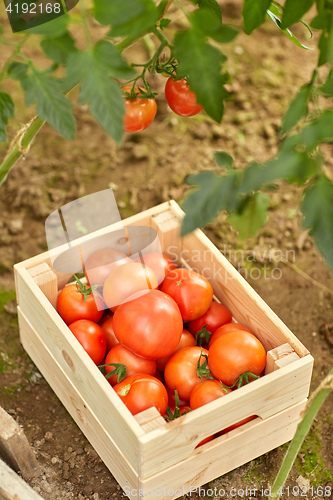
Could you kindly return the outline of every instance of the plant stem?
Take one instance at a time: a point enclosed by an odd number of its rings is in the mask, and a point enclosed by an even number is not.
[[[18,43],[10,56],[5,63],[2,70],[0,74],[0,82],[4,79],[7,74],[9,66],[12,63],[16,56],[18,56],[22,47],[26,41],[31,35],[29,34],[25,34]]]
[[[281,491],[304,440],[309,431],[312,424],[319,410],[332,389],[333,389],[333,368],[314,392],[309,400],[302,420],[299,424],[295,435],[290,444],[281,466],[272,488],[272,499],[278,499],[280,496],[279,490]]]
[[[89,49],[91,49],[92,45],[92,42],[88,24],[87,15],[86,9],[84,4],[84,0],[80,0],[79,2],[80,6],[80,10],[81,14],[83,27],[87,44]]]

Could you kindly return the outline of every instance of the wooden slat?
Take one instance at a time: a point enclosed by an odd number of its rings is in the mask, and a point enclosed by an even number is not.
[[[108,432],[112,435],[116,445],[122,448],[124,454],[134,469],[138,469],[138,437],[144,432],[125,406],[111,388],[109,384],[87,354],[33,280],[26,269],[22,268],[17,271],[17,281],[20,294],[20,309],[52,354],[69,379],[75,386],[85,401],[96,412],[96,416]],[[57,376],[55,371],[53,378]]]
[[[0,459],[0,500],[43,500],[41,496],[35,491],[21,478],[12,470]]]
[[[65,372],[59,365],[55,358],[21,311],[18,307],[21,341],[23,346],[70,414],[116,479],[123,486],[128,485],[135,488],[137,484],[137,475],[122,453],[112,440],[110,434],[95,414],[98,413],[98,406],[103,406],[105,402],[97,404],[92,408],[69,379]],[[110,414],[111,427],[115,425]]]
[[[47,263],[43,263],[28,269],[28,272],[33,279],[55,309],[57,308],[58,289],[57,278],[56,274],[53,272]]]
[[[292,362],[297,360],[299,357],[288,343],[286,343],[267,352],[267,358],[265,370],[265,375],[285,366]]]
[[[190,492],[190,488],[194,489],[236,468],[292,439],[295,433],[300,417],[300,413],[305,409],[306,399],[277,414],[265,420],[256,419],[196,449],[191,457],[178,463],[164,471],[140,482],[140,488],[144,490],[146,494],[144,498],[151,499],[156,498],[158,492],[165,488],[166,494],[162,498],[171,500]],[[226,491],[225,498],[230,491]],[[167,494],[169,489],[172,494]],[[129,498],[134,500],[134,496]]]
[[[182,241],[180,236],[180,232],[181,226],[179,219],[171,210],[169,210],[162,213],[151,216],[151,226],[157,230],[159,238],[161,243],[162,251],[171,257],[176,262],[180,263],[180,258],[182,250]]]
[[[193,411],[173,421],[168,423],[167,427],[161,427],[140,437],[141,453],[139,476],[144,479],[190,456],[198,443],[203,439],[251,415],[256,415],[265,419],[303,400],[308,396],[313,364],[313,358],[308,355],[241,388],[223,397]],[[163,461],[159,460],[160,449],[163,449]]]
[[[30,479],[38,474],[38,466],[36,458],[24,432],[20,425],[0,406],[0,455],[16,472],[20,471],[24,479]]]

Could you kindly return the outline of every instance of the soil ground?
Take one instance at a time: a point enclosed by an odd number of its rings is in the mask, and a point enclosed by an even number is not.
[[[0,209],[0,404],[22,425],[35,452],[43,473],[30,483],[47,500],[63,500],[69,498],[84,500],[118,500],[123,497],[120,488],[20,345],[15,303],[13,264],[47,250],[44,224],[46,217],[55,209],[76,198],[112,186],[123,218],[170,199],[181,203],[187,189],[185,175],[205,169],[214,169],[213,152],[221,149],[234,156],[236,167],[240,169],[253,160],[262,162],[275,155],[280,140],[278,132],[283,114],[300,86],[310,80],[318,55],[316,51],[304,51],[296,47],[268,22],[249,37],[242,34],[224,48],[228,58],[227,66],[232,78],[230,89],[233,93],[221,125],[215,124],[203,114],[187,119],[175,116],[168,109],[163,96],[164,77],[152,77],[151,82],[157,92],[158,114],[154,124],[141,134],[126,136],[122,146],[118,148],[89,115],[86,107],[76,107],[78,130],[76,142],[67,142],[47,125],[43,127],[27,156],[16,165],[1,190]],[[297,188],[281,183],[271,195],[269,222],[255,239],[240,242],[235,232],[228,226],[223,215],[204,229],[206,233],[248,280],[253,287],[310,351],[315,359],[312,390],[331,368],[333,342],[328,330],[320,327],[333,323],[333,295],[299,275],[299,269],[321,284],[333,289],[333,277],[315,248],[311,239],[302,229],[299,207],[300,193]],[[332,418],[333,400],[330,395],[310,431],[288,480],[288,486],[333,486]],[[283,446],[210,483],[207,488],[261,488],[274,478],[287,446]],[[297,268],[281,263],[268,263],[268,271],[264,274],[264,263],[249,262],[235,250],[265,250],[278,248]],[[9,125],[9,139],[13,138],[19,127],[33,116],[34,109],[25,107],[19,86],[4,83],[3,89],[12,91],[18,106],[16,118]],[[241,26],[241,2],[221,1],[224,20]],[[34,40],[27,45],[26,53],[41,65],[44,61]],[[145,50],[140,46],[127,51],[128,58],[145,57]],[[310,45],[315,46],[315,42],[307,40],[303,29],[297,26],[294,31]],[[330,169],[333,163],[331,151],[327,149],[327,164]],[[0,6],[0,21],[5,27],[4,6]],[[6,51],[0,54],[0,68],[8,55]],[[4,156],[7,146],[0,143],[0,157]],[[200,497],[212,498],[209,491]],[[241,492],[236,498],[247,498]],[[93,34],[98,34],[98,28],[93,27]],[[179,25],[184,22],[177,14]],[[263,497],[258,490],[256,498]]]

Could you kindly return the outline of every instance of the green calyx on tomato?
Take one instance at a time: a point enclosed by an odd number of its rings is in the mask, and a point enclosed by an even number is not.
[[[154,97],[158,94],[153,92],[152,91],[149,85],[145,88],[134,86],[132,87],[130,91],[127,90],[129,86],[122,87],[123,97],[126,99],[130,100],[134,100],[138,98],[141,99],[154,99]]]
[[[203,378],[212,379],[210,380],[215,380],[209,368],[207,368],[208,362],[208,356],[204,354],[201,353],[198,360],[197,365],[197,375],[201,381]],[[201,365],[200,363],[202,356],[205,360]]]
[[[208,322],[200,331],[195,334],[196,345],[197,344],[200,348],[202,345],[204,341],[208,346],[212,334],[211,332],[207,330]]]
[[[89,295],[93,292],[97,295],[102,299],[104,298],[101,295],[97,290],[99,288],[103,286],[101,285],[97,285],[89,286],[85,284],[84,285],[80,279],[79,279],[77,275],[73,275],[76,281],[76,287],[78,291],[82,294],[84,298],[85,303]]]
[[[192,411],[190,408],[185,410],[181,410],[179,406],[180,406],[180,402],[178,392],[176,388],[175,391],[175,408],[173,413],[169,406],[168,406],[166,411],[167,413],[167,418],[166,416],[164,417],[167,422],[171,421],[183,415]]]
[[[107,366],[111,366],[116,367],[112,371],[106,374],[105,375],[106,380],[107,379],[114,375],[117,375],[117,383],[121,382],[122,381],[126,378],[127,370],[125,364],[119,363],[108,363],[106,364],[97,366],[100,368],[103,368]]]
[[[235,387],[239,388],[243,386],[248,384],[254,380],[258,379],[261,377],[250,372],[244,372],[244,373],[240,375],[234,384],[230,386],[225,385],[227,384],[220,383],[225,387],[231,389]]]

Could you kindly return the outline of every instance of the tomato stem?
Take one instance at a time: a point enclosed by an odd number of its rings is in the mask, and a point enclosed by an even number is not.
[[[84,298],[85,303],[87,299],[90,294],[94,292],[94,294],[98,295],[104,302],[104,300],[102,296],[97,289],[103,286],[101,285],[97,285],[89,286],[85,284],[84,285],[80,279],[79,279],[77,275],[73,274],[76,281],[76,287],[78,291],[82,294]]]
[[[208,367],[208,357],[206,354],[202,354],[202,350],[201,348],[201,353],[198,360],[197,367],[197,375],[201,381],[204,378],[215,380],[215,379],[212,375],[211,371]],[[200,361],[202,357],[206,360],[201,364],[200,365]]]
[[[99,365],[98,364],[98,368],[103,368],[107,366],[112,366],[116,367],[110,372],[105,375],[106,380],[107,379],[114,375],[118,375],[117,379],[117,383],[121,382],[122,381],[126,378],[127,373],[127,369],[125,364],[113,363],[107,363],[109,364]]]
[[[201,347],[204,340],[208,345],[212,334],[211,332],[207,330],[208,322],[207,324],[203,326],[203,328],[195,334],[195,339],[198,346]]]

